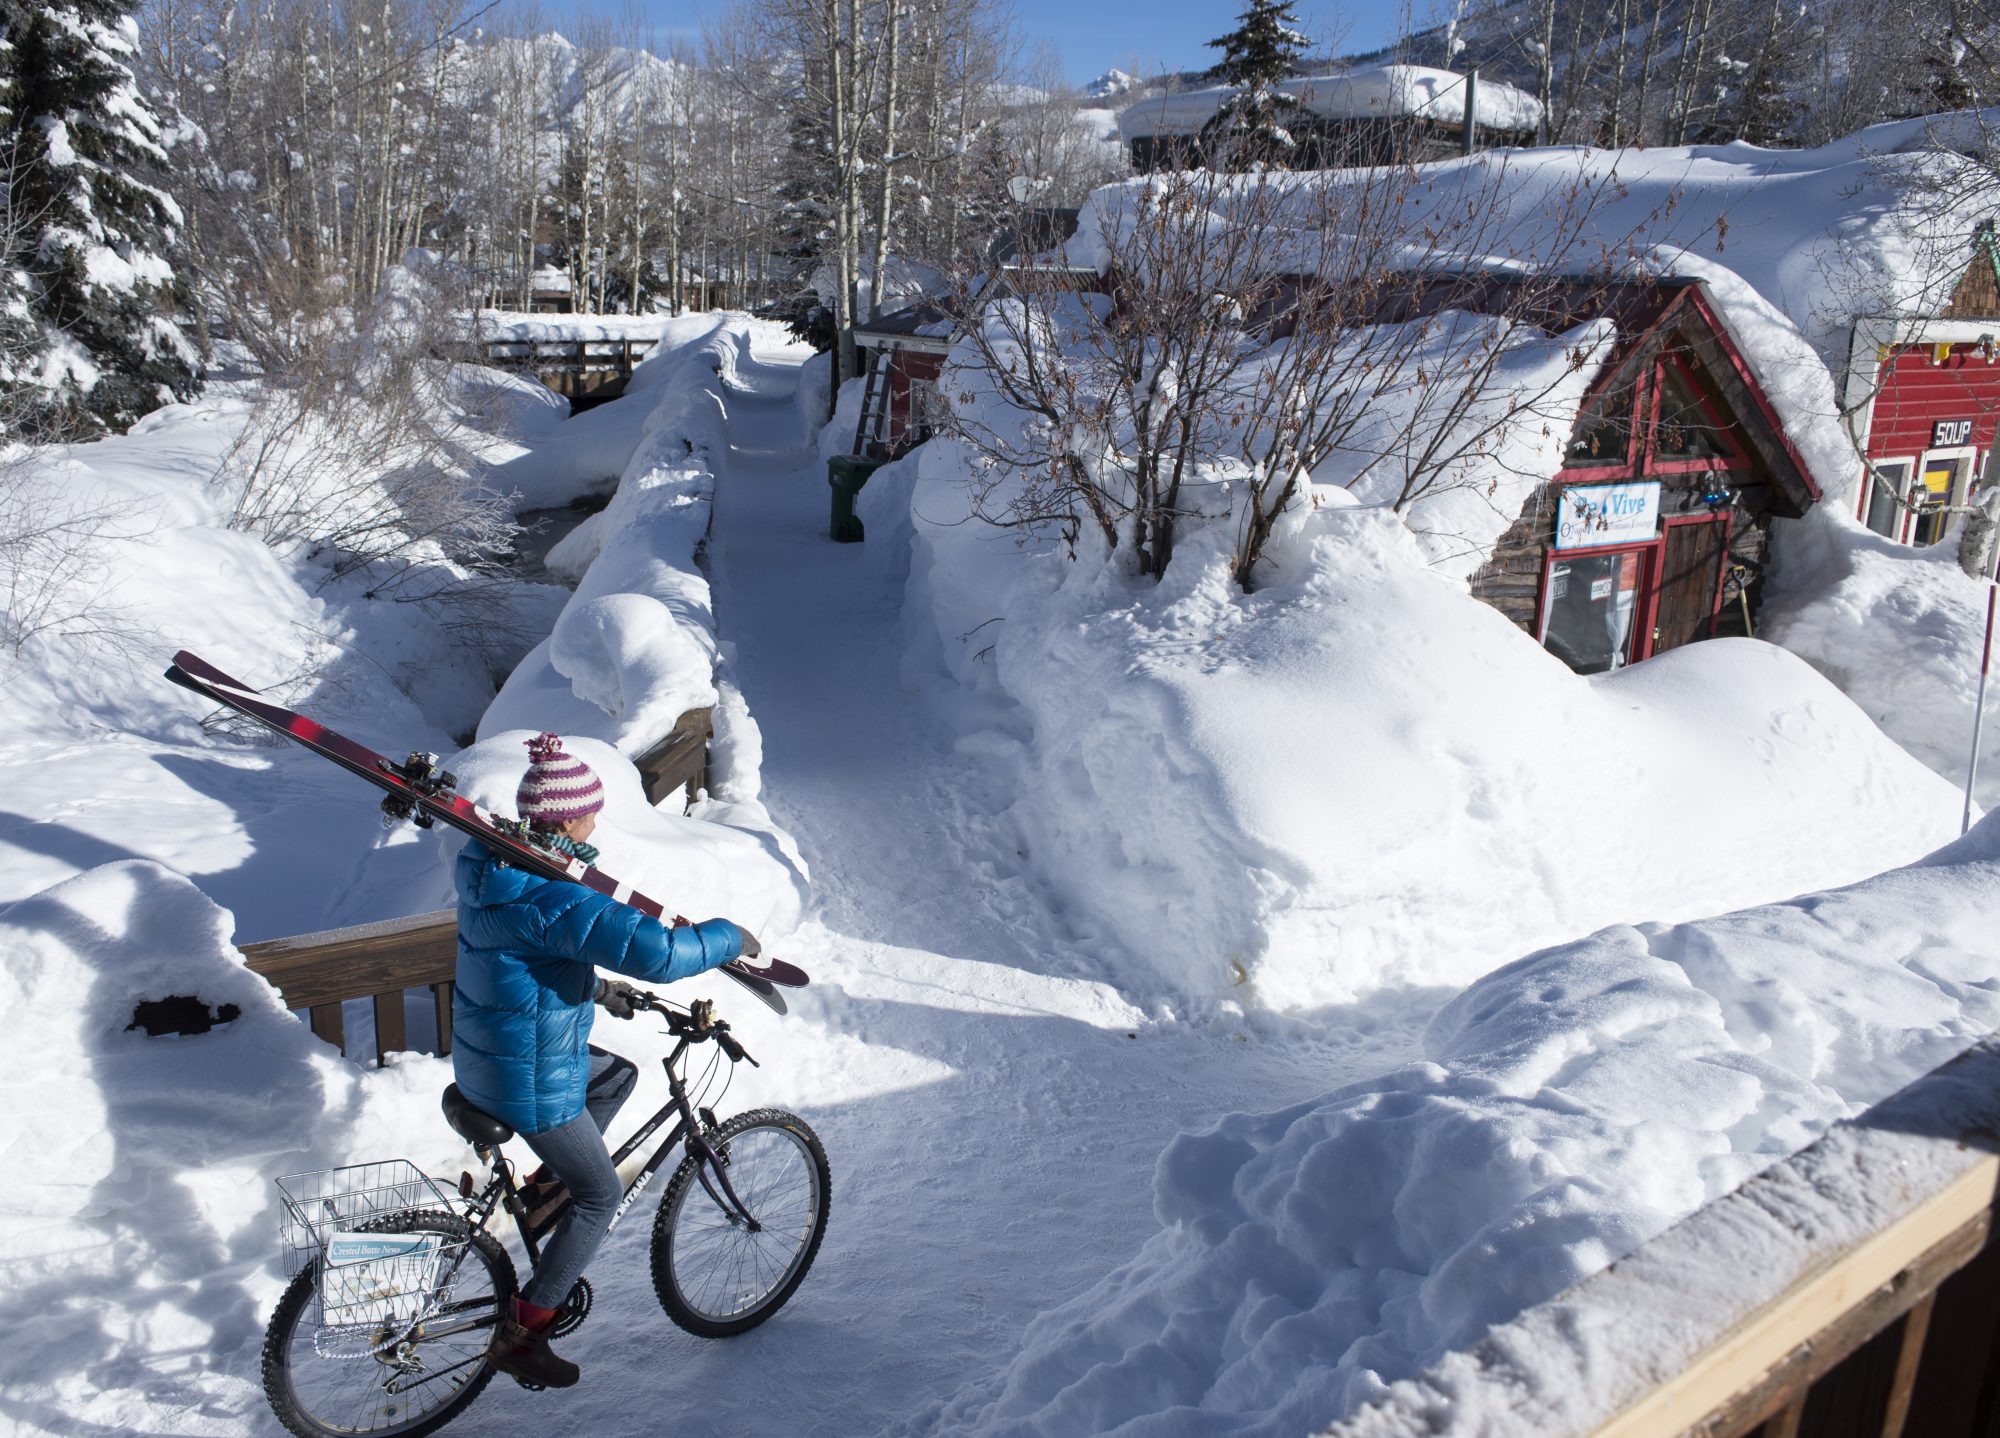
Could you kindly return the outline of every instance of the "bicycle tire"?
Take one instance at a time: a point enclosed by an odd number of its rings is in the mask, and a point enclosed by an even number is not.
[[[298,1438],[420,1438],[449,1422],[481,1393],[496,1371],[483,1359],[491,1325],[474,1330],[446,1349],[454,1359],[451,1368],[470,1375],[452,1384],[442,1401],[415,1409],[384,1391],[382,1374],[390,1365],[381,1357],[323,1356],[317,1348],[311,1312],[321,1266],[317,1260],[295,1277],[279,1301],[268,1327],[262,1355],[262,1375],[266,1398],[279,1421]],[[453,1292],[462,1294],[466,1268],[479,1265],[496,1314],[512,1301],[517,1285],[513,1263],[499,1242],[458,1215],[436,1210],[413,1210],[385,1216],[361,1226],[362,1231],[401,1233],[424,1232],[469,1240]],[[455,1302],[474,1312],[488,1302],[483,1289]],[[348,1394],[321,1391],[329,1385]]]
[[[669,1317],[684,1330],[705,1337],[731,1337],[758,1326],[777,1312],[798,1288],[818,1253],[830,1207],[830,1171],[821,1141],[803,1119],[780,1109],[759,1109],[735,1117],[709,1133],[709,1142],[724,1153],[733,1188],[766,1227],[756,1235],[725,1219],[699,1180],[700,1160],[689,1154],[675,1170],[655,1218],[651,1248],[655,1292]]]

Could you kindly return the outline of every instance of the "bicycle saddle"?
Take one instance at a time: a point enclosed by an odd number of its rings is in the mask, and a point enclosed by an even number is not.
[[[442,1098],[442,1108],[447,1121],[454,1131],[474,1144],[491,1146],[505,1143],[514,1137],[514,1130],[503,1121],[477,1108],[465,1097],[454,1082],[445,1089]]]

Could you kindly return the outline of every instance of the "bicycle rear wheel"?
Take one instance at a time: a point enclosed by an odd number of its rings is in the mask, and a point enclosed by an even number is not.
[[[465,1245],[439,1291],[435,1310],[420,1324],[390,1328],[323,1328],[318,1321],[318,1292],[323,1264],[317,1261],[298,1274],[281,1298],[267,1330],[262,1360],[264,1387],[275,1416],[298,1438],[353,1438],[419,1438],[441,1427],[479,1395],[494,1372],[484,1356],[497,1318],[514,1296],[517,1281],[511,1260],[497,1241],[456,1215],[436,1210],[392,1214],[363,1226],[369,1232],[438,1234]]]
[[[671,1320],[688,1331],[706,1337],[734,1336],[762,1323],[783,1306],[805,1277],[820,1246],[830,1205],[830,1173],[822,1144],[804,1120],[782,1110],[762,1109],[734,1117],[710,1135],[709,1142],[721,1153],[732,1188],[758,1222],[757,1232],[715,1202],[701,1182],[701,1162],[691,1154],[678,1166],[655,1218],[651,1254],[655,1292]]]

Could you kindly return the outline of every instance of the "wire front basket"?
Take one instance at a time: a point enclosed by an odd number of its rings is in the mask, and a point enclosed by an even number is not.
[[[315,1285],[316,1321],[326,1328],[393,1328],[421,1321],[436,1303],[437,1277],[465,1246],[465,1236],[418,1229],[407,1220],[414,1211],[454,1213],[450,1199],[437,1184],[406,1160],[390,1160],[280,1178],[276,1181],[286,1212],[281,1238],[288,1277],[320,1263],[320,1281]]]

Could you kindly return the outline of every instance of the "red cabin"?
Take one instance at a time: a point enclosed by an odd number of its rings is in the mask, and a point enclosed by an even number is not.
[[[2000,482],[2000,463],[1996,463],[1996,419],[2000,419],[2000,249],[1990,228],[1977,239],[1972,260],[1954,287],[1950,300],[1934,317],[1914,320],[1860,320],[1854,328],[1843,402],[1857,450],[1867,458],[1855,515],[1873,531],[1908,544],[1929,545],[1943,538],[1953,520],[1985,487]]]
[[[1618,342],[1583,403],[1562,469],[1536,490],[1471,582],[1472,593],[1499,609],[1580,673],[1609,671],[1703,638],[1753,633],[1772,518],[1802,516],[1820,493],[1702,283],[1671,279],[1534,285],[1533,299],[1508,293],[1508,281],[1471,282],[1436,305],[1519,315],[1554,334],[1599,316],[1613,320]]]

